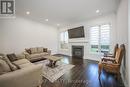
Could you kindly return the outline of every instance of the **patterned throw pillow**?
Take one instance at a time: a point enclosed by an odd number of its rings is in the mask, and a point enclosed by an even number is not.
[[[48,49],[47,48],[43,48],[43,52],[47,52]]]
[[[18,59],[14,53],[10,54],[7,54],[7,56],[11,62],[16,61]]]
[[[11,71],[9,66],[4,60],[0,59],[0,75]]]
[[[31,54],[31,50],[29,49],[25,49],[27,53]]]

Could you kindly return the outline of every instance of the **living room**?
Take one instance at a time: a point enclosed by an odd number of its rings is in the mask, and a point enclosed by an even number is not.
[[[128,21],[128,0],[77,0],[79,1],[71,0],[57,0],[53,1],[49,0],[13,0],[13,6],[11,9],[7,7],[4,14],[4,10],[2,8],[2,3],[11,3],[4,0],[0,1],[1,5],[0,22],[0,60],[3,61],[3,56],[7,58],[6,62],[9,63],[7,59],[19,69],[11,71],[12,69],[8,70],[7,71],[1,65],[0,68],[9,72],[4,72],[0,71],[0,87],[33,87],[37,86],[42,87],[129,87],[129,81],[130,77],[129,72],[129,43]],[[119,70],[114,67],[107,72],[107,69],[111,67],[104,68],[106,67],[104,63],[106,60],[102,62],[102,58],[106,58],[107,54],[113,54],[113,57],[107,57],[117,62],[116,57],[122,58],[118,66]],[[15,73],[20,70],[28,66],[32,66],[30,70],[35,71],[37,73],[32,73],[32,77],[28,70],[27,74],[24,75],[28,78],[20,77],[18,75],[24,76],[23,71],[15,77],[8,73]],[[124,54],[119,57],[116,48],[117,43],[120,50],[122,46],[126,49],[123,49]],[[20,59],[23,63],[27,63],[23,65],[19,65],[17,59],[13,59],[12,56]],[[14,12],[12,14],[8,13],[8,9]],[[115,69],[116,74],[111,70]],[[11,82],[11,78],[16,80],[12,81]],[[100,68],[102,72],[99,74]],[[18,78],[21,82],[19,84]],[[106,63],[110,64],[110,61]],[[0,66],[1,64],[4,62],[0,62]],[[8,64],[11,69],[11,65]],[[3,79],[7,77],[9,79]],[[29,79],[34,79],[32,81]],[[4,84],[7,82],[9,84]],[[12,76],[5,75],[7,74]],[[33,70],[33,66],[35,70]]]

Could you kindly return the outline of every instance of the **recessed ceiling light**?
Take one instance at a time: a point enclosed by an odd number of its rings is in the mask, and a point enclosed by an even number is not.
[[[60,26],[60,24],[57,24],[57,26]]]
[[[28,11],[25,13],[28,15],[31,13]]]
[[[45,21],[50,21],[47,19],[45,19]]]
[[[100,11],[101,10],[96,10],[96,13],[99,13]]]

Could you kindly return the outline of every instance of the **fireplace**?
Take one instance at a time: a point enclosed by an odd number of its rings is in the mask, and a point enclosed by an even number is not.
[[[75,57],[79,58],[83,58],[84,54],[84,46],[72,46],[72,56]]]

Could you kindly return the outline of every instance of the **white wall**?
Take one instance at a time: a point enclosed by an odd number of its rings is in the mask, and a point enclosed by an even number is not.
[[[49,48],[50,49],[51,49],[53,54],[56,53],[57,53],[58,41],[58,35],[57,31],[58,32],[56,28],[48,26],[38,22],[27,19],[17,16],[16,18],[12,19],[0,19],[0,53],[11,53],[16,52],[14,53],[19,53],[23,51],[24,51],[25,48],[34,47],[40,47],[40,46]]]
[[[68,26],[64,28],[59,29],[59,33],[65,30],[70,29],[75,27],[84,26],[85,30],[85,38],[80,39],[76,39],[70,40],[68,41],[83,41],[88,42],[86,46],[86,48],[85,59],[100,60],[101,56],[102,55],[99,55],[91,54],[89,48],[90,47],[89,44],[89,27],[92,26],[103,24],[109,23],[112,24],[112,28],[110,34],[111,42],[113,43],[110,43],[112,47],[111,47],[112,49],[116,42],[116,34],[117,36],[116,31],[116,14],[114,13],[110,14],[109,14],[105,16],[100,16],[100,17],[89,20],[87,20],[84,22],[76,24],[69,26]],[[70,55],[70,50],[67,51],[66,49],[65,51],[60,49],[60,48],[59,46],[59,51],[58,52],[63,54]]]
[[[126,86],[127,87],[129,86],[127,86],[128,80],[128,63],[129,65],[128,60],[128,0],[121,0],[119,7],[117,11],[117,41],[119,44],[123,44],[124,43],[126,47],[126,56],[125,60],[123,60],[121,68],[121,74],[124,82]]]

